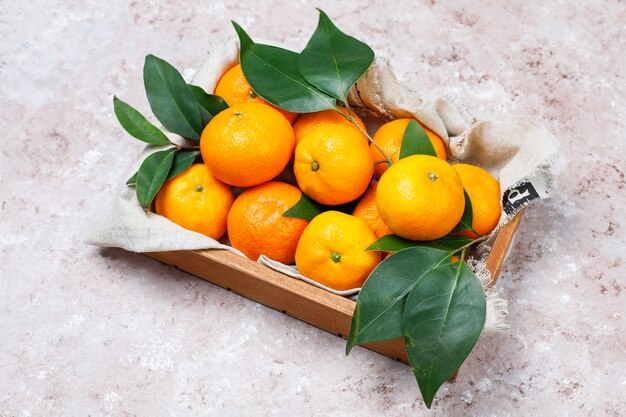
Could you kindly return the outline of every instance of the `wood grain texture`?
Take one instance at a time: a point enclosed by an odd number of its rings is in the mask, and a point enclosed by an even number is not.
[[[308,323],[343,338],[349,334],[352,316],[356,303],[348,298],[336,295],[302,281],[292,278],[246,258],[224,250],[200,250],[190,251],[151,252],[146,255],[206,280],[226,289]],[[512,220],[500,229],[494,241],[486,266],[492,274],[491,286],[495,284],[522,216],[521,210]],[[365,347],[394,359],[409,364],[402,338],[388,341],[366,344]]]
[[[514,238],[516,232],[521,221],[524,209],[523,209],[518,212],[514,218],[500,229],[495,239],[489,256],[486,263],[487,268],[491,274],[491,280],[488,287],[495,285]]]

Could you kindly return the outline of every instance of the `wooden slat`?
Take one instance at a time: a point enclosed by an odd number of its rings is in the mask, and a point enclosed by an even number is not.
[[[522,209],[517,213],[515,217],[500,229],[494,241],[493,245],[486,263],[487,268],[491,274],[491,280],[488,287],[490,287],[496,284],[496,283],[512,242],[517,229],[521,221],[524,209]]]
[[[145,253],[146,255],[185,271],[245,297],[299,319],[326,331],[344,338],[349,334],[352,316],[356,303],[349,299],[331,293],[302,281],[287,276],[248,259],[224,250],[202,250],[198,251],[178,251]],[[501,228],[495,240],[487,262],[487,267],[492,274],[491,286],[495,283],[522,215],[520,211],[513,220]],[[365,347],[397,360],[409,363],[402,339],[395,339],[390,341],[367,344]]]

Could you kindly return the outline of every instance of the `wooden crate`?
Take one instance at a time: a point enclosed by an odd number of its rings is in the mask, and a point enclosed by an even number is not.
[[[300,280],[292,278],[246,258],[224,250],[198,250],[194,251],[175,251],[146,253],[146,255],[213,283],[228,290],[294,317],[343,338],[347,338],[350,330],[352,316],[355,308],[355,301],[331,293]],[[499,230],[487,261],[487,266],[493,277],[490,285],[494,285],[497,279],[522,215],[521,210],[515,218]],[[365,347],[399,361],[409,363],[402,338],[389,341],[367,344]]]

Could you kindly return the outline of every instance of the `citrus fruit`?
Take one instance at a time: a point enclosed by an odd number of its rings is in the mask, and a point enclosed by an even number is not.
[[[237,64],[226,72],[219,80],[215,89],[215,94],[223,98],[227,103],[231,107],[237,104],[249,102],[261,102],[269,105],[283,114],[291,124],[298,118],[298,114],[281,109],[267,102],[260,97],[256,95],[252,88],[245,78],[240,64]]]
[[[370,182],[373,172],[373,161],[367,143],[359,132],[351,127],[334,124],[323,124],[308,132],[296,146],[294,166],[294,172],[298,185],[306,195],[322,204],[335,205],[346,203],[354,200],[364,193]]]
[[[378,129],[372,139],[394,162],[398,161],[403,137],[406,128],[408,124],[412,119],[406,118],[400,118],[384,124]],[[446,161],[446,149],[443,140],[432,131],[426,127],[422,125],[438,157]],[[372,143],[370,147],[375,162],[385,159],[382,153]],[[387,169],[387,166],[384,162],[376,166],[375,170],[377,178],[380,178]]]
[[[155,211],[175,223],[185,228],[205,235],[215,239],[222,237],[226,230],[227,216],[234,199],[232,188],[221,182],[212,175],[205,164],[193,164],[189,169],[165,182],[155,198]]]
[[[459,175],[463,185],[469,196],[472,206],[473,217],[472,220],[472,226],[475,231],[481,235],[488,235],[497,225],[501,215],[501,204],[500,185],[498,181],[485,170],[479,167],[467,164],[456,164],[452,166]],[[470,230],[458,233],[469,238],[477,238],[478,236]]]
[[[383,175],[380,180],[377,191],[376,200],[380,216],[396,235],[413,240],[432,240],[437,239],[449,233],[460,220],[464,212],[465,200],[461,179],[451,165],[441,159],[427,155],[411,155],[393,164]]]
[[[240,187],[249,187],[269,181],[280,173],[290,160],[295,144],[292,127],[282,114],[265,104],[257,102],[237,104],[217,114],[207,125],[201,135],[200,146],[202,157],[215,177],[228,184]]]
[[[366,250],[377,238],[363,220],[347,214],[335,211],[328,211],[320,214],[313,219],[305,229],[298,244],[295,257],[296,266],[301,274],[335,290],[346,290],[360,287],[374,268],[380,262],[381,256],[379,252]]]
[[[337,112],[333,110],[326,110],[318,112],[302,114],[293,126],[296,143],[299,143],[302,138],[309,132],[315,128],[324,124],[340,124],[358,129],[354,124]],[[360,126],[365,132],[366,128],[362,121],[358,116],[354,115],[355,119]],[[345,115],[349,114],[348,109],[341,107],[339,108]],[[363,136],[363,137],[367,142],[367,137]]]
[[[354,216],[360,218],[366,222],[377,238],[380,238],[385,235],[389,234],[393,234],[393,232],[381,218],[378,209],[376,202],[376,195],[378,184],[378,182],[373,182],[368,190],[356,207],[353,213]]]
[[[261,254],[265,255],[274,260],[286,264],[293,264],[296,248],[301,235],[309,221],[297,218],[282,217],[284,213],[299,201],[302,194],[300,190],[293,186],[282,182],[269,182],[246,190],[236,198],[228,215],[227,229],[231,245],[241,251],[252,260],[257,260]]]

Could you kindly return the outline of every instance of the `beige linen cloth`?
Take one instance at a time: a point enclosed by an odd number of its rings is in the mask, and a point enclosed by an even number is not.
[[[415,117],[446,140],[450,159],[480,166],[486,169],[500,181],[502,193],[503,213],[498,228],[507,222],[523,207],[536,200],[547,198],[549,194],[550,173],[548,169],[558,152],[557,142],[547,129],[527,119],[516,117],[506,117],[480,122],[449,97],[429,97],[422,92],[399,83],[386,58],[377,57],[372,66],[349,93],[350,104],[359,112],[385,119],[404,117]],[[185,229],[154,213],[145,214],[135,196],[134,189],[122,185],[110,211],[91,231],[86,240],[89,244],[107,247],[117,247],[136,252],[209,249],[229,250],[243,256],[238,250],[200,234]],[[238,60],[238,43],[236,39],[231,39],[213,46],[191,82],[212,93],[221,75]],[[486,289],[488,302],[486,330],[506,329],[506,303],[496,295],[496,289]],[[339,295],[352,296],[358,294],[359,288],[345,291],[335,291],[300,275],[295,266],[281,264],[263,256],[257,261],[294,278],[300,279]],[[490,243],[488,239],[469,262],[485,285],[489,280],[489,274],[484,266]],[[146,150],[127,175],[134,173],[147,153],[156,149]]]

